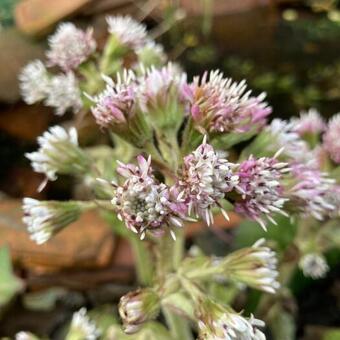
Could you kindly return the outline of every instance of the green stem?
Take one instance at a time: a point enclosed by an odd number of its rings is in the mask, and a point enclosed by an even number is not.
[[[151,255],[148,249],[147,249],[145,241],[143,242],[137,237],[130,237],[130,241],[134,254],[136,270],[139,283],[146,286],[150,286],[153,281],[153,263]]]
[[[189,324],[187,320],[181,316],[177,315],[170,310],[169,308],[163,306],[162,310],[166,320],[168,326],[169,326],[172,337],[177,340],[189,340],[193,339],[192,333]]]

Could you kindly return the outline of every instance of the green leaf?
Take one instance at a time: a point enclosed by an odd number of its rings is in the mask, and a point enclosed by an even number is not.
[[[9,303],[12,298],[19,292],[23,289],[23,285],[22,281],[15,276],[13,272],[9,250],[7,247],[2,247],[0,250],[0,310],[4,306]]]

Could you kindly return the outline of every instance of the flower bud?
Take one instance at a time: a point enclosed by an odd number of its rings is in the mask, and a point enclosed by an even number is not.
[[[75,175],[81,175],[89,171],[90,161],[88,157],[78,145],[77,132],[75,128],[71,128],[68,132],[60,126],[54,126],[37,139],[40,147],[38,151],[26,154],[26,156],[31,162],[34,171],[45,174],[48,180],[53,181],[57,179],[57,173]]]
[[[243,283],[251,287],[270,293],[275,293],[280,286],[279,282],[277,280],[278,273],[277,268],[277,262],[276,253],[269,248],[263,245],[265,239],[260,239],[251,247],[238,250],[217,262],[216,266],[222,268],[223,268],[222,273],[219,277],[232,280],[233,281]]]
[[[38,245],[44,243],[54,235],[65,227],[78,219],[81,213],[86,207],[87,204],[73,201],[66,202],[52,201],[41,201],[30,198],[23,198],[23,207],[24,213],[23,222],[27,224],[31,239],[35,241]]]
[[[131,334],[137,332],[142,324],[148,321],[156,318],[159,313],[160,309],[160,301],[159,297],[156,292],[151,289],[140,289],[136,291],[131,292],[121,297],[119,305],[119,313],[123,321],[123,326],[126,333]]]

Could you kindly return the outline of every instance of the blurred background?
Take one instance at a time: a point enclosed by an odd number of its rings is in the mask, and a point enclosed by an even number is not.
[[[340,111],[340,0],[184,0],[135,0],[0,0],[0,247],[7,245],[10,252],[0,251],[0,277],[6,277],[5,284],[0,285],[0,336],[14,334],[21,329],[29,329],[37,333],[53,334],[57,337],[59,328],[75,309],[83,305],[94,305],[116,301],[119,296],[130,290],[134,282],[133,257],[126,243],[112,235],[102,220],[94,213],[87,213],[73,226],[47,244],[39,247],[29,240],[21,221],[21,198],[27,196],[42,199],[63,199],[82,196],[82,188],[66,177],[59,181],[50,183],[45,191],[37,193],[37,188],[43,178],[33,171],[23,153],[36,150],[36,138],[50,126],[71,119],[71,114],[58,117],[44,105],[27,106],[20,98],[17,77],[22,67],[32,59],[43,58],[47,37],[60,21],[71,21],[81,27],[92,26],[99,45],[106,40],[105,15],[128,14],[147,24],[152,36],[162,43],[171,60],[181,64],[190,77],[210,69],[220,69],[229,77],[239,80],[246,79],[256,94],[265,91],[275,117],[287,118],[312,107],[316,108],[327,118]],[[298,315],[297,339],[340,339],[339,334],[325,338],[326,330],[339,326],[340,283],[339,268],[335,267],[324,280],[309,282],[298,273],[292,288],[298,302],[298,308],[287,303],[287,308]],[[191,225],[188,234],[188,246],[193,240],[208,252],[222,254],[236,242],[240,246],[251,244],[258,234],[249,236],[247,227],[239,228],[236,237],[231,229],[242,222],[235,215],[229,224],[219,219],[215,230],[202,230],[199,225]],[[281,242],[289,242],[289,227],[286,239]]]

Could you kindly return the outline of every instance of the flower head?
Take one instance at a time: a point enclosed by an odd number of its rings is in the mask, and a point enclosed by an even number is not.
[[[277,280],[278,275],[277,266],[277,260],[276,253],[269,248],[263,245],[265,239],[259,239],[252,247],[241,249],[229,255],[225,258],[217,261],[217,266],[223,268],[222,278],[233,280],[237,282],[241,282],[256,289],[258,289],[270,293],[275,293],[280,286],[279,282]]]
[[[274,119],[265,129],[270,135],[269,145],[267,147],[277,150],[283,148],[283,153],[289,157],[296,160],[305,161],[309,159],[310,155],[310,151],[306,142],[300,138],[299,134],[295,130],[295,123],[291,121],[292,122],[287,122],[283,120],[279,119]]]
[[[236,211],[258,222],[265,231],[266,229],[266,225],[262,216],[264,216],[273,223],[276,224],[270,214],[279,213],[286,215],[282,208],[287,199],[283,197],[281,182],[283,174],[288,171],[287,164],[278,162],[275,157],[271,158],[264,157],[256,159],[250,155],[249,159],[240,164],[237,174],[239,177],[239,184],[237,188],[243,198],[235,203],[235,209]]]
[[[328,192],[332,190],[334,182],[334,179],[328,178],[328,174],[322,172],[314,167],[307,164],[296,163],[291,165],[292,175],[295,180],[296,184],[291,187],[288,191],[289,198],[293,203],[295,207],[305,215],[313,215],[316,219],[321,220],[326,216],[333,212],[335,207],[328,201],[327,196]]]
[[[156,43],[152,40],[147,40],[146,44],[136,49],[136,54],[138,58],[138,62],[145,67],[150,67],[153,65],[157,67],[162,65],[166,62],[167,58],[162,45]],[[138,67],[139,63],[138,65],[135,65]]]
[[[92,112],[98,124],[102,127],[106,128],[115,124],[125,124],[131,116],[135,114],[136,99],[136,90],[137,86],[135,82],[135,74],[131,71],[124,70],[123,75],[118,74],[116,83],[110,78],[105,76],[104,79],[107,85],[104,91],[97,96],[91,99],[95,102],[95,106],[92,108]]]
[[[86,31],[79,29],[72,23],[61,23],[58,27],[56,32],[51,36],[49,38],[50,49],[47,53],[47,56],[50,66],[58,65],[63,71],[67,72],[76,68],[90,56],[96,49],[96,43],[93,37],[93,30],[89,29]]]
[[[24,214],[23,221],[28,227],[28,231],[32,240],[39,244],[45,243],[47,241],[54,235],[65,227],[78,219],[83,208],[77,203],[71,202],[47,201],[41,201],[30,198],[23,198],[23,206]]]
[[[329,269],[328,265],[325,259],[322,255],[315,253],[308,253],[301,258],[299,262],[299,265],[303,272],[303,273],[306,277],[310,277],[314,279],[317,279],[325,277]]]
[[[324,131],[326,125],[320,114],[316,109],[312,108],[305,112],[301,112],[299,118],[291,119],[294,124],[294,130],[301,136],[305,135],[306,134],[318,134]]]
[[[145,232],[148,230],[156,234],[156,235],[163,232],[162,226],[182,226],[180,206],[180,200],[175,198],[169,187],[162,183],[159,183],[152,174],[151,163],[151,157],[146,160],[143,156],[138,156],[138,165],[128,164],[121,164],[117,169],[118,173],[126,179],[122,186],[116,186],[116,193],[112,201],[116,208],[120,219],[125,221],[127,227],[133,231],[140,234],[142,239],[145,237]],[[175,235],[170,231],[173,237]]]
[[[125,333],[131,334],[137,332],[142,324],[148,321],[156,318],[159,313],[160,309],[160,301],[159,297],[155,291],[151,289],[141,289],[129,293],[121,297],[119,305],[119,313],[123,321],[123,325]]]
[[[47,97],[45,101],[46,105],[54,108],[56,115],[63,115],[67,111],[71,109],[75,112],[79,111],[82,107],[82,103],[80,91],[78,82],[75,76],[72,72],[66,74],[62,74],[52,77],[50,81],[49,85],[47,89]]]
[[[75,175],[85,173],[89,167],[89,160],[85,153],[78,147],[77,133],[75,128],[71,128],[68,132],[60,126],[53,126],[41,136],[38,138],[39,150],[31,153],[27,153],[26,156],[31,162],[34,171],[45,174],[48,180],[53,181],[57,179],[57,173],[64,174],[71,174]]]
[[[340,113],[337,114],[331,118],[328,124],[327,129],[324,135],[323,136],[323,145],[326,151],[327,151],[331,158],[335,163],[340,164],[340,137],[339,139],[340,133]]]
[[[26,65],[22,70],[19,76],[20,86],[21,93],[25,102],[28,104],[33,104],[42,100],[47,96],[47,90],[50,82],[48,73],[43,63],[39,60],[35,60]]]
[[[140,23],[128,16],[108,16],[106,19],[108,25],[108,29],[111,34],[115,36],[118,41],[122,44],[132,49],[136,49],[142,47],[147,41],[147,35],[146,26]]]
[[[85,308],[81,308],[78,312],[74,313],[72,319],[69,330],[68,337],[74,339],[95,340],[99,338],[101,333],[94,322],[88,317],[87,312]]]
[[[216,206],[220,206],[219,201],[224,198],[225,194],[235,188],[238,183],[238,176],[233,173],[234,164],[228,162],[220,153],[215,151],[211,145],[206,143],[206,138],[203,142],[195,151],[185,157],[181,175],[179,178],[178,189],[181,193],[189,207],[189,215],[192,211],[195,215],[204,219],[208,225],[213,224],[213,219],[212,208]],[[225,211],[221,209],[223,213],[227,216]]]
[[[180,87],[181,88],[186,80],[186,74],[181,72],[174,64],[168,63],[167,65],[159,69],[152,67],[144,71],[144,76],[140,77],[139,93],[140,103],[144,110],[144,111],[148,111],[159,108],[168,108],[173,104],[178,105]]]
[[[196,77],[191,84],[183,86],[182,96],[187,104],[189,113],[195,122],[204,130],[220,132],[244,132],[250,130],[253,126],[260,127],[266,122],[266,118],[271,112],[271,108],[263,101],[265,97],[264,93],[256,97],[251,96],[251,91],[247,91],[245,81],[238,83],[233,82],[231,78],[224,78],[222,73],[217,70],[209,73],[204,73],[203,78]]]
[[[235,340],[265,340],[265,335],[257,328],[266,326],[263,321],[256,319],[252,316],[248,319],[229,308],[228,309],[208,299],[202,303],[200,308],[198,325],[199,329],[199,340],[218,340],[222,339]]]

